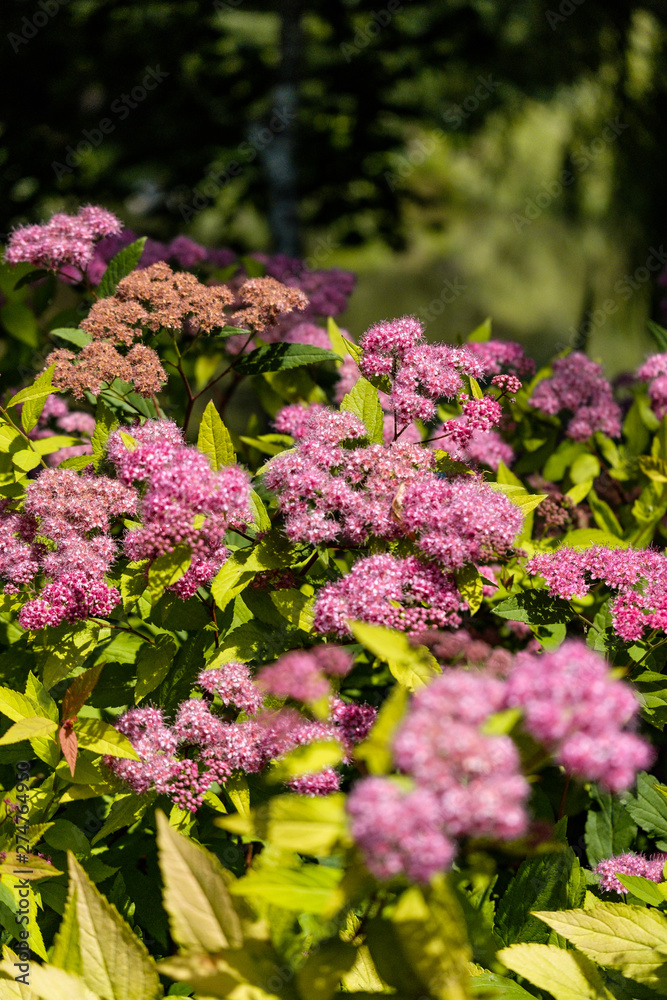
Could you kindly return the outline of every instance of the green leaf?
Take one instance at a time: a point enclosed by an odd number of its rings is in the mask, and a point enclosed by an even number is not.
[[[529,858],[520,865],[516,875],[499,900],[496,919],[496,931],[503,944],[507,945],[519,942],[531,942],[546,943],[550,936],[547,928],[530,912],[538,908],[556,908],[571,905],[578,906],[583,902],[584,884],[575,885],[573,893],[567,888],[573,875],[580,876],[581,870],[571,847],[566,850]],[[575,898],[570,902],[572,894]]]
[[[105,403],[102,399],[98,399],[95,417],[95,428],[92,437],[93,460],[96,471],[99,469],[106,457],[106,452],[108,440],[110,435],[119,425],[119,420],[113,412]]]
[[[380,709],[375,722],[366,740],[354,747],[354,758],[364,761],[371,774],[388,774],[392,769],[393,761],[391,747],[394,734],[404,714],[408,701],[408,689],[397,683],[392,689]]]
[[[333,317],[328,317],[327,322],[327,332],[332,349],[343,359],[348,352],[347,343]]]
[[[383,435],[384,417],[377,389],[365,378],[359,378],[349,393],[345,395],[340,405],[340,410],[351,412],[359,418],[367,429],[370,444],[383,442]]]
[[[20,277],[13,287],[13,291],[17,291],[26,286],[50,276],[52,272],[43,268],[37,268],[29,271]]]
[[[488,484],[494,492],[503,493],[512,503],[520,508],[525,515],[537,507],[549,494],[531,494],[523,487],[498,482]]]
[[[162,634],[157,636],[153,645],[147,643],[142,646],[137,659],[137,681],[135,689],[135,704],[139,703],[145,696],[154,690],[164,680],[173,664],[177,649],[175,640],[169,634]]]
[[[426,988],[428,995],[444,1000],[462,1000],[469,996],[469,965],[472,955],[465,928],[465,921],[459,904],[444,878],[440,876],[430,894],[412,885],[401,895],[392,915],[392,921],[407,959],[414,972]]]
[[[623,798],[623,804],[632,818],[638,825],[642,829],[655,839],[667,840],[667,797],[659,791],[661,787],[655,777],[642,771],[637,777],[636,793],[627,793]]]
[[[7,745],[23,741],[24,740],[47,736],[56,732],[58,728],[57,723],[50,719],[36,716],[33,713],[32,717],[23,719],[13,724],[5,734],[0,739],[0,745]]]
[[[12,453],[12,464],[22,472],[28,472],[37,467],[41,463],[41,458],[34,449],[26,449]]]
[[[123,249],[111,259],[99,285],[97,290],[99,299],[113,295],[119,282],[133,271],[139,263],[147,237],[143,237]]]
[[[664,459],[660,458],[645,456],[639,456],[638,463],[641,471],[650,479],[656,482],[667,483],[667,463]]]
[[[651,320],[647,320],[647,327],[651,335],[658,346],[660,352],[667,352],[667,330],[657,323]]]
[[[228,948],[240,948],[243,943],[243,934],[240,920],[229,895],[229,887],[233,880],[231,873],[225,870],[215,856],[171,827],[164,813],[157,811],[159,862],[164,885],[163,900],[169,919],[172,937],[183,949],[199,952],[218,952]]]
[[[163,994],[155,964],[142,942],[108,901],[99,893],[71,852],[68,852],[69,866],[69,898],[73,899],[77,919],[82,975],[89,988],[108,1000],[158,1000]]]
[[[630,543],[608,532],[595,528],[574,529],[561,538],[561,544],[567,547],[583,548],[595,545],[600,545],[613,548],[627,548]]]
[[[591,490],[593,484],[593,480],[586,480],[570,488],[565,495],[570,498],[573,504],[577,505],[583,501]]]
[[[27,433],[35,427],[42,412],[48,395],[52,394],[52,378],[54,366],[41,373],[35,381],[32,388],[38,390],[47,389],[45,395],[41,395],[27,400],[23,403],[21,414],[21,423],[24,430]],[[34,443],[35,450],[38,450],[37,442]]]
[[[491,318],[487,317],[484,321],[473,330],[466,338],[466,342],[470,343],[475,342],[485,342],[491,339],[492,333],[492,325]]]
[[[599,528],[616,536],[622,538],[623,534],[623,530],[616,516],[608,504],[597,496],[595,490],[591,488],[588,494],[588,502],[596,522]],[[665,480],[667,483],[667,476]]]
[[[601,471],[599,460],[593,454],[587,453],[579,456],[573,463],[570,469],[570,477],[573,483],[581,483],[587,480],[593,480],[599,476]]]
[[[345,796],[340,792],[315,799],[289,794],[274,797],[262,808],[251,810],[249,817],[236,814],[215,820],[215,824],[231,832],[255,836],[285,850],[318,856],[327,855],[340,843],[347,841],[347,824],[345,810]]]
[[[92,342],[93,337],[84,331],[76,328],[57,328],[49,331],[49,335],[73,344],[79,348],[83,348]]]
[[[474,975],[470,982],[470,988],[474,996],[480,995],[480,1000],[534,1000],[534,994],[528,992],[515,981],[489,972],[485,972],[480,975]]]
[[[546,944],[514,944],[500,951],[498,957],[506,966],[541,989],[548,990],[556,1000],[613,1000],[613,996],[605,987],[600,972],[592,962],[583,955]]]
[[[485,396],[479,384],[476,379],[472,376],[468,376],[469,385],[470,385],[471,396],[477,399],[481,399]]]
[[[120,437],[124,445],[128,451],[132,452],[136,451],[139,446],[139,441],[131,435],[124,431],[120,431]]]
[[[151,564],[148,576],[148,586],[153,604],[157,602],[167,588],[175,583],[182,577],[189,567],[192,559],[192,553],[190,547],[186,545],[179,545],[171,552],[157,558]]]
[[[339,356],[332,351],[303,344],[290,344],[282,342],[262,346],[234,361],[234,368],[239,374],[246,375],[260,374],[266,372],[275,372],[330,360],[341,360]]]
[[[235,882],[230,888],[231,894],[264,901],[277,907],[302,913],[310,913],[331,916],[339,909],[342,901],[338,887],[342,877],[343,871],[324,866],[308,864],[297,870],[293,869],[269,868],[252,870],[243,878]]]
[[[430,652],[423,646],[412,646],[405,633],[381,626],[373,625],[357,621],[349,623],[355,638],[377,657],[385,661],[394,677],[410,691],[415,691],[441,673],[441,668]]]
[[[317,742],[297,747],[273,765],[267,776],[267,780],[274,782],[280,781],[285,782],[297,776],[318,772],[327,767],[334,767],[342,762],[344,754],[342,747],[337,741],[331,740]]]
[[[509,598],[493,607],[493,613],[499,616],[510,620],[524,622],[531,625],[542,626],[565,623],[573,618],[574,614],[568,602],[561,598],[551,596],[545,591],[535,591],[522,592]]]
[[[140,795],[133,794],[121,795],[115,799],[102,827],[91,840],[94,845],[109,835],[127,826],[131,826],[143,816],[153,804],[156,796],[151,792]]]
[[[60,391],[52,386],[52,377],[56,366],[53,364],[38,376],[33,384],[21,390],[13,396],[7,404],[5,409],[9,409],[21,403],[25,403],[34,400],[45,399],[48,395]]]
[[[478,611],[482,603],[483,597],[483,584],[481,576],[474,564],[469,564],[454,573],[457,587],[461,595],[467,603],[470,614],[473,615]]]
[[[320,943],[297,972],[297,985],[301,996],[310,1000],[332,1000],[344,975],[352,969],[357,959],[358,949],[351,944],[345,942],[336,937]]]
[[[35,715],[35,704],[25,696],[7,687],[0,687],[0,711],[14,721],[30,718]]]
[[[23,303],[15,302],[8,302],[0,308],[0,320],[5,329],[14,339],[26,344],[33,349],[39,345],[39,329],[36,317],[30,308]]]
[[[535,912],[534,916],[554,930],[600,966],[618,970],[625,976],[663,992],[667,989],[667,917],[659,911],[621,903],[599,903],[587,909],[575,909],[558,912]]]
[[[255,490],[250,490],[250,505],[253,517],[253,522],[258,531],[263,532],[271,531],[272,523],[269,514],[260,496]]]
[[[126,759],[141,760],[128,738],[113,726],[99,719],[93,718],[79,718],[75,725],[75,729],[80,747],[98,753]]]
[[[636,835],[637,827],[623,803],[609,793],[595,790],[594,785],[591,792],[595,800],[595,806],[589,809],[586,820],[585,839],[587,855],[590,866],[594,867],[601,860],[624,853],[630,848]]]
[[[232,464],[236,461],[236,456],[229,432],[218,413],[212,399],[207,405],[200,424],[197,443],[198,449],[208,456],[214,471]]]
[[[659,906],[667,900],[663,889],[665,883],[657,884],[653,881],[643,877],[616,873],[618,880],[637,898],[653,906]]]

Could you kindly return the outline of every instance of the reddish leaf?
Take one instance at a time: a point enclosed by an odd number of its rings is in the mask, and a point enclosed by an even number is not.
[[[70,770],[71,774],[74,775],[76,765],[78,750],[78,742],[76,734],[73,728],[72,720],[68,719],[59,730],[58,734],[61,748]]]
[[[62,707],[62,720],[75,717],[93,690],[99,678],[103,664],[98,664],[77,677],[70,685],[63,698]]]

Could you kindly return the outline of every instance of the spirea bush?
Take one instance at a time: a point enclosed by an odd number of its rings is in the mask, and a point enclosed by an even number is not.
[[[404,1000],[642,998],[667,994],[667,787],[660,784],[667,689],[667,332],[653,326],[659,352],[611,386],[599,362],[571,351],[538,372],[518,344],[493,340],[488,321],[460,342],[428,342],[416,317],[385,318],[355,336],[336,325],[355,284],[348,272],[310,269],[297,260],[208,250],[181,236],[167,246],[136,238],[107,210],[89,207],[11,233],[0,278],[2,319],[15,349],[6,352],[0,426],[0,784],[1,996],[40,1000],[157,1000],[165,995],[242,1000],[332,1000],[337,993]]]

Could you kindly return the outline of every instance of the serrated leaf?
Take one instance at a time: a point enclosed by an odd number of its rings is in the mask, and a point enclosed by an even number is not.
[[[171,932],[174,939],[185,950],[199,952],[219,952],[229,948],[240,948],[244,942],[241,922],[232,902],[228,888],[234,877],[224,869],[216,857],[190,839],[180,834],[172,828],[163,812],[157,811],[159,862],[164,886],[163,899],[169,918]]]
[[[511,484],[497,482],[488,484],[493,491],[504,494],[512,503],[520,508],[525,515],[537,507],[543,500],[547,498],[548,494],[531,494],[522,486],[518,486]]]
[[[580,905],[583,900],[584,890],[582,885],[575,886],[574,901],[570,904],[571,892],[567,889],[574,870],[580,873],[580,867],[571,848],[546,855],[533,857],[522,862],[514,878],[498,901],[495,930],[504,945],[520,942],[546,943],[550,936],[548,929],[530,912],[537,908]]]
[[[250,505],[253,517],[253,523],[259,532],[263,532],[270,531],[272,524],[269,514],[262,500],[259,495],[255,490],[250,490]]]
[[[384,415],[377,390],[366,378],[359,378],[351,390],[344,397],[340,405],[340,410],[350,412],[357,416],[367,429],[369,443],[382,443],[383,438]]]
[[[72,853],[68,851],[69,873],[69,891],[73,899],[77,917],[82,974],[88,986],[106,1000],[158,1000],[163,994],[155,964],[144,945],[111,904],[96,889]]]
[[[98,287],[98,297],[103,298],[113,295],[119,282],[135,269],[141,258],[146,241],[146,237],[142,237],[117,253],[110,261]]]
[[[325,915],[332,915],[339,909],[342,902],[338,888],[342,875],[342,871],[319,865],[304,865],[300,870],[273,868],[252,870],[243,878],[236,881],[231,887],[231,894],[264,901],[278,907],[298,912]]]
[[[49,335],[73,344],[79,348],[83,348],[92,342],[93,336],[80,329],[76,328],[57,328],[49,331]]]
[[[119,425],[119,420],[110,408],[106,405],[102,399],[98,399],[95,416],[95,428],[91,440],[93,452],[93,461],[95,469],[98,470],[106,457],[107,444],[110,435]]]
[[[556,1000],[613,1000],[613,996],[605,987],[600,972],[593,963],[583,955],[546,944],[514,944],[500,951],[497,956],[506,966],[541,989],[548,990]]]
[[[623,797],[623,804],[637,825],[655,839],[667,840],[667,799],[659,790],[660,786],[655,777],[645,772],[640,772],[637,777],[636,790],[634,794],[628,793]]]
[[[145,696],[154,690],[164,680],[173,664],[177,649],[175,640],[169,634],[160,634],[153,645],[145,644],[143,645],[137,658],[137,682],[135,688],[135,703],[139,703]]]
[[[48,718],[36,717],[34,715],[30,718],[21,719],[12,725],[8,731],[0,738],[0,745],[7,745],[25,740],[48,736],[49,735],[55,733],[58,728],[57,723]]]
[[[25,404],[27,401],[45,399],[48,395],[61,391],[52,385],[52,377],[56,367],[54,363],[38,376],[33,384],[21,390],[12,397],[6,405],[7,410],[21,403]]]
[[[156,797],[154,793],[149,792],[141,795],[132,794],[122,795],[116,798],[102,827],[90,842],[94,845],[116,831],[132,825],[142,817],[154,803]]]
[[[35,707],[32,701],[25,696],[7,687],[0,687],[0,711],[14,721],[32,717],[35,713]]]
[[[638,876],[628,875],[621,873],[615,873],[618,880],[637,898],[653,906],[659,906],[664,903],[666,898],[664,892],[660,890],[664,887],[664,883],[660,885],[649,879]]]
[[[212,400],[207,405],[200,424],[197,443],[198,449],[209,457],[212,467],[216,471],[225,466],[233,464],[237,459],[229,432],[221,418]]]
[[[598,903],[588,909],[575,909],[558,912],[535,911],[534,916],[554,930],[600,966],[618,970],[625,976],[664,992],[667,987],[667,917],[659,911],[621,903]]]
[[[483,597],[483,584],[481,576],[474,564],[469,564],[454,573],[457,587],[461,595],[467,603],[471,615],[474,615],[479,609],[482,603]]]
[[[167,588],[177,582],[185,573],[189,567],[192,560],[192,553],[190,547],[186,545],[179,545],[171,552],[156,558],[150,566],[148,576],[148,586],[153,604],[157,602]]]
[[[318,856],[328,855],[336,845],[348,840],[345,808],[345,797],[340,792],[316,799],[290,794],[273,797],[264,807],[251,810],[250,815],[235,814],[215,820],[215,824],[231,832],[255,836],[285,850]]]
[[[128,738],[113,726],[99,719],[91,718],[79,718],[75,724],[78,741],[81,747],[98,753],[126,759],[141,760]]]
[[[62,699],[62,719],[66,720],[76,716],[96,686],[103,668],[103,664],[96,664],[73,680]]]
[[[586,848],[589,864],[593,867],[601,860],[625,853],[631,846],[637,831],[637,827],[625,806],[617,798],[606,792],[598,791],[594,793],[596,802],[589,810],[586,818],[585,837]]]
[[[415,691],[426,684],[441,672],[441,668],[430,652],[423,646],[412,646],[405,633],[388,628],[352,620],[349,625],[356,639],[376,656],[385,661],[394,677],[410,691]]]
[[[332,360],[340,361],[341,357],[332,351],[305,344],[290,344],[282,342],[261,346],[248,354],[240,357],[234,364],[234,368],[239,374],[248,375],[280,371],[311,364]]]

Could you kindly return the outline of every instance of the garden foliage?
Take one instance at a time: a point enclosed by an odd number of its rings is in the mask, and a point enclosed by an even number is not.
[[[315,272],[284,258],[214,258],[184,239],[173,252],[146,256],[144,240],[126,244],[111,213],[91,208],[12,235],[2,272],[3,318],[20,358],[0,406],[0,673],[0,922],[4,948],[0,977],[1,996],[50,1000],[157,1000],[165,994],[206,998],[331,1000],[339,991],[363,998],[645,998],[667,992],[667,792],[658,772],[667,713],[667,333],[656,327],[660,350],[637,374],[610,385],[598,363],[569,352],[538,372],[517,344],[492,340],[488,321],[459,344],[427,343],[414,317],[380,321],[356,340],[336,325],[353,284],[345,272]]]

